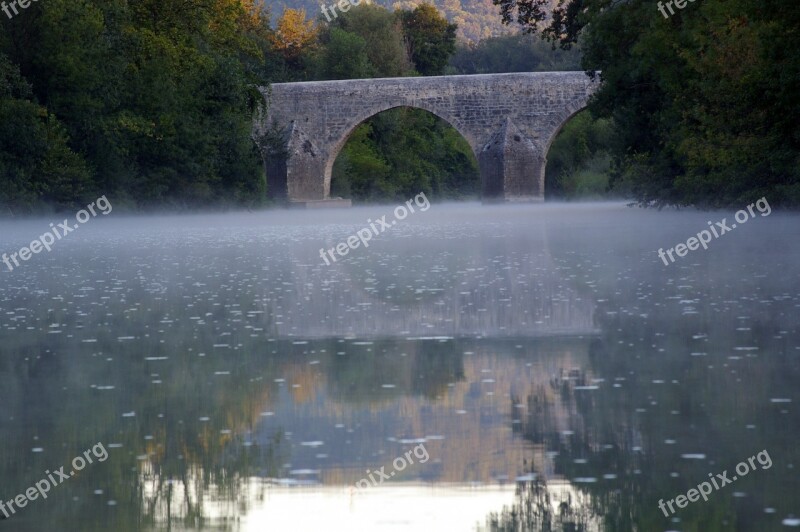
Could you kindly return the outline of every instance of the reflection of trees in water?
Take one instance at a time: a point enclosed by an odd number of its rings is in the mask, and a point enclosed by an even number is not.
[[[522,404],[522,397],[512,395],[512,414],[519,422],[511,426],[514,432],[533,442],[550,446],[557,445],[562,438],[562,433],[566,431],[583,433],[585,425],[584,418],[578,407],[579,403],[589,398],[575,394],[575,387],[588,387],[592,378],[581,368],[560,368],[558,374],[550,376],[548,382],[538,384],[525,400],[525,409],[515,407]],[[527,416],[523,416],[521,412],[527,412]]]
[[[347,356],[336,356],[331,359],[332,365],[327,374],[328,394],[349,403],[363,403],[390,402],[404,395],[421,395],[428,398],[440,397],[446,390],[449,383],[458,382],[464,380],[464,368],[462,350],[458,341],[450,340],[445,341],[431,340],[413,341],[393,339],[376,340],[368,346],[347,346]],[[384,384],[393,384],[395,388],[388,390],[380,388]],[[339,349],[345,348],[339,343]]]
[[[800,460],[795,431],[799,410],[770,404],[770,397],[789,396],[798,378],[797,364],[786,364],[784,338],[772,331],[769,337],[753,328],[753,343],[760,346],[755,355],[739,350],[729,331],[734,330],[742,312],[733,305],[713,321],[681,316],[682,304],[657,307],[649,314],[616,312],[599,315],[604,336],[591,342],[587,367],[574,368],[565,363],[547,382],[536,383],[527,395],[521,394],[509,398],[513,431],[532,443],[535,448],[527,469],[537,474],[539,487],[522,485],[514,505],[486,518],[489,530],[579,530],[587,524],[585,509],[591,507],[590,519],[599,519],[604,530],[656,530],[668,528],[670,522],[657,507],[659,499],[669,500],[706,480],[709,473],[734,470],[735,465],[765,448],[787,465]],[[772,469],[754,472],[709,497],[677,512],[683,530],[762,530],[789,514],[797,509],[796,475],[791,468]],[[565,482],[587,499],[576,511],[574,495],[564,508],[570,521],[558,522],[558,510],[548,507]],[[779,302],[771,302],[770,312],[789,314],[792,302],[779,309]],[[686,459],[686,453],[706,453],[705,460]],[[767,507],[776,508],[775,514],[764,514]],[[700,350],[702,356],[689,355]],[[732,299],[728,293],[719,298]]]
[[[524,469],[536,476],[535,480],[518,483],[516,500],[513,505],[487,517],[486,525],[489,530],[518,530],[545,531],[634,530],[644,522],[654,529],[664,526],[658,508],[647,504],[653,495],[680,493],[681,489],[665,487],[670,478],[668,464],[664,463],[661,472],[654,476],[653,455],[641,452],[652,444],[647,433],[648,427],[641,424],[635,414],[635,399],[611,387],[613,383],[595,376],[614,374],[608,367],[618,364],[602,341],[594,340],[590,345],[588,367],[561,367],[525,397],[511,396],[512,431],[534,444],[535,453]],[[606,393],[609,388],[615,391],[610,395]]]
[[[526,398],[511,395],[512,431],[535,444],[536,452],[531,463],[525,462],[524,469],[532,479],[516,482],[515,503],[487,516],[485,529],[493,531],[580,531],[599,530],[600,514],[592,496],[564,479],[567,462],[578,456],[583,457],[590,448],[589,435],[579,404],[587,399],[581,396],[580,389],[591,385],[591,375],[583,368],[561,368],[546,381],[538,383]]]
[[[182,525],[196,527],[208,522],[210,515],[238,515],[249,497],[246,479],[256,475],[276,477],[289,452],[280,432],[267,442],[244,444],[258,423],[264,406],[274,401],[272,383],[243,376],[264,375],[278,364],[275,359],[259,356],[260,344],[250,341],[232,363],[186,351],[186,333],[163,342],[120,342],[102,337],[87,350],[73,345],[79,340],[51,340],[53,354],[32,358],[26,346],[11,345],[0,358],[0,396],[5,410],[0,425],[5,445],[0,446],[0,494],[11,497],[44,476],[44,472],[64,465],[69,472],[71,459],[98,442],[103,442],[110,454],[106,461],[93,463],[51,491],[47,499],[33,501],[9,520],[10,530],[17,532],[63,529],[66,522],[71,530],[138,530],[147,526]],[[33,446],[44,448],[42,453],[23,454]],[[214,375],[219,369],[231,369],[231,375]],[[17,419],[26,423],[5,423]],[[114,370],[107,370],[113,359]]]
[[[138,518],[143,525],[161,527],[175,525],[190,527],[201,527],[205,524],[219,525],[211,521],[210,514],[216,513],[218,519],[246,513],[250,502],[262,499],[266,485],[258,485],[254,489],[247,480],[254,476],[276,478],[288,455],[283,434],[278,432],[265,446],[255,442],[245,447],[239,437],[229,445],[207,450],[198,462],[177,455],[175,459],[155,463],[149,462],[142,466],[132,489],[132,493],[138,493],[141,506],[138,512]],[[209,503],[218,509],[214,513],[209,510]],[[255,495],[251,489],[260,490]]]
[[[464,368],[462,352],[458,348],[458,343],[453,341],[441,342],[427,341],[413,342],[417,347],[411,371],[413,377],[412,384],[413,393],[422,395],[427,398],[434,399],[443,395],[447,389],[448,384],[464,380]]]
[[[500,513],[492,513],[487,517],[485,530],[496,532],[541,531],[556,531],[573,532],[597,530],[598,516],[589,505],[589,497],[577,490],[571,489],[570,484],[562,485],[560,489],[555,489],[544,481],[537,478],[533,480],[518,482],[515,494],[515,503],[510,507],[505,507]]]

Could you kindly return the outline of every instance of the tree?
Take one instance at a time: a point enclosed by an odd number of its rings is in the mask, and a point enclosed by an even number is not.
[[[330,23],[329,28],[338,28],[361,37],[367,44],[367,53],[371,67],[373,77],[400,77],[414,74],[413,65],[405,48],[402,27],[400,22],[395,15],[382,7],[362,3],[339,16]]]
[[[369,78],[374,70],[370,62],[367,52],[368,44],[361,36],[343,30],[335,26],[329,31],[327,44],[325,43],[321,61],[321,78],[326,79],[352,79]]]
[[[545,195],[550,198],[557,197],[575,198],[584,197],[602,197],[607,193],[611,161],[609,151],[616,136],[611,120],[602,118],[593,121],[588,111],[582,111],[568,121],[553,142],[548,152],[545,185]]]
[[[278,21],[276,31],[273,37],[273,44],[274,48],[284,55],[285,58],[290,61],[297,60],[302,53],[318,39],[318,32],[312,20],[306,20],[306,13],[304,9],[297,10],[293,9],[286,9],[281,17]]]
[[[607,0],[560,0],[548,20],[545,0],[494,0],[506,24],[516,20],[527,32],[537,32],[566,50],[580,41],[584,70],[599,71],[603,83],[590,104],[593,115],[613,118],[621,138],[614,155],[618,169],[613,181],[645,205],[691,204],[715,206],[738,206],[768,194],[772,204],[800,205],[800,106],[796,97],[800,92],[800,57],[791,51],[800,48],[800,3],[777,0],[734,0],[727,2],[695,2],[666,16],[651,2]]]
[[[424,3],[418,6],[412,11],[401,11],[400,15],[409,55],[419,73],[425,76],[439,75],[443,74],[448,61],[455,50],[455,40],[457,25],[448,23],[447,19],[439,13],[432,4]]]
[[[28,93],[0,91],[0,111],[5,113],[2,126],[26,132],[14,142],[0,144],[0,151],[4,151],[0,180],[11,180],[25,189],[14,193],[10,200],[17,204],[51,203],[58,206],[82,204],[91,189],[114,197],[115,205],[125,202],[134,204],[169,203],[182,205],[227,201],[240,203],[257,201],[263,191],[263,169],[250,136],[254,106],[259,97],[252,88],[264,63],[269,31],[267,14],[251,0],[142,0],[134,3],[123,0],[55,0],[33,4],[24,16],[0,32],[0,55],[5,54],[31,87]],[[33,168],[38,173],[28,181],[23,176]],[[21,170],[20,161],[31,167]]]
[[[333,194],[348,195],[358,200],[401,200],[422,191],[436,198],[453,198],[476,197],[479,187],[477,162],[471,148],[463,137],[448,124],[427,111],[411,108],[396,108],[378,114],[356,128],[334,164],[332,186]]]
[[[5,55],[0,54],[0,204],[7,209],[21,208],[29,210],[42,200],[47,201],[58,207],[68,206],[79,200],[86,201],[93,192],[89,171],[83,158],[68,147],[68,139],[65,129],[48,110],[32,101],[33,95],[30,85]]]

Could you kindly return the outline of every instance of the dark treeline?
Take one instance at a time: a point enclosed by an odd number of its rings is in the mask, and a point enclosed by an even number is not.
[[[271,40],[275,54],[275,63],[270,65],[267,77],[270,81],[300,81],[436,75],[442,74],[455,48],[455,25],[451,24],[429,4],[423,4],[411,11],[401,10],[392,12],[382,7],[361,2],[359,6],[351,6],[347,12],[339,13],[329,23],[321,14],[317,21],[307,20],[305,11],[287,9],[276,23],[276,29]]]
[[[458,46],[450,61],[447,74],[474,74],[516,72],[561,71],[572,71],[581,70],[581,57],[577,49],[565,50],[553,50],[551,45],[537,37],[526,34],[519,34],[488,38],[477,43],[464,43]]]
[[[544,27],[546,0],[497,1],[510,21],[522,6],[522,28],[541,31],[566,49],[580,42],[580,50],[560,51],[532,36],[493,37],[476,44],[455,44],[456,27],[430,5],[395,12],[363,2],[329,21],[321,14],[288,9],[272,24],[269,11],[257,0],[140,0],[50,0],[37,2],[13,17],[0,16],[0,210],[3,214],[80,207],[105,193],[120,207],[232,205],[256,205],[265,201],[265,178],[260,156],[250,137],[252,115],[261,101],[256,86],[274,82],[375,77],[575,69],[603,70],[604,85],[590,107],[592,116],[580,114],[567,125],[548,153],[547,192],[550,196],[580,197],[613,194],[632,196],[644,204],[736,205],[767,194],[772,204],[800,203],[800,59],[797,55],[800,3],[700,0],[666,20],[649,1],[566,0]],[[391,200],[425,191],[437,199],[477,195],[478,177],[474,156],[462,137],[440,120],[420,110],[399,109],[383,113],[358,127],[334,164],[333,192],[361,200]]]
[[[610,119],[615,141],[608,146],[612,157],[611,186],[647,205],[741,206],[766,195],[771,204],[800,206],[800,54],[800,2],[781,0],[700,0],[659,10],[660,3],[649,0],[560,0],[551,17],[550,0],[496,0],[507,22],[518,22],[525,30],[540,34],[565,49],[580,42],[583,69],[602,72],[603,85],[590,106],[593,116]]]
[[[237,203],[262,195],[264,179],[255,147],[249,137],[252,112],[257,102],[253,83],[263,78],[271,49],[268,18],[248,0],[144,0],[130,3],[125,0],[49,0],[35,3],[11,19],[0,18],[0,205],[13,212],[26,212],[46,204],[59,208],[84,204],[105,193],[117,204],[136,206],[151,204],[199,205],[222,201]]]

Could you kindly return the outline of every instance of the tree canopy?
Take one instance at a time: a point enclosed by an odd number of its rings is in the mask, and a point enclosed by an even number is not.
[[[457,25],[449,23],[436,9],[433,5],[422,3],[412,11],[400,11],[400,17],[409,54],[419,73],[425,76],[438,75],[443,74],[448,61],[455,50],[456,33]]]
[[[568,71],[580,70],[580,52],[576,49],[565,51],[552,49],[551,45],[529,34],[517,34],[486,39],[477,43],[461,43],[457,45],[455,52],[451,58],[447,72],[455,74],[479,74],[513,72]]]
[[[249,201],[264,189],[260,159],[249,136],[252,113],[257,102],[253,82],[257,82],[269,43],[264,37],[270,33],[268,16],[250,0],[200,0],[188,3],[171,0],[145,0],[134,3],[102,0],[55,0],[34,4],[17,18],[1,22],[0,41],[0,107],[0,203],[22,212],[44,202],[57,208],[84,203],[98,193],[114,194],[116,204],[202,204]]]

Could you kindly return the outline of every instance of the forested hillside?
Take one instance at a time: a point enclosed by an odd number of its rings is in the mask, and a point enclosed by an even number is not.
[[[469,42],[476,42],[489,37],[516,33],[516,28],[510,28],[503,25],[498,14],[498,8],[492,4],[492,0],[436,0],[431,3],[449,19],[447,20],[458,25],[457,35],[460,41]],[[265,4],[272,12],[274,17],[280,17],[286,8],[305,9],[310,19],[320,17],[324,19],[320,6],[335,4],[334,0],[266,0]],[[384,7],[390,11],[399,10],[412,10],[422,2],[410,0],[399,1],[383,0],[371,0],[372,4]]]

